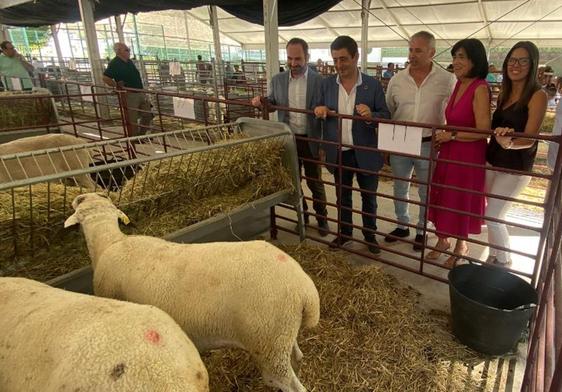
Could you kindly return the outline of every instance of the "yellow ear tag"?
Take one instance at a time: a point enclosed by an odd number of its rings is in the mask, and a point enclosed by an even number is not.
[[[130,222],[129,218],[124,214],[121,217],[121,221],[126,225],[128,225]]]

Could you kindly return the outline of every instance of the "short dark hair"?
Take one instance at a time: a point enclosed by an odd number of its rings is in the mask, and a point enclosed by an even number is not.
[[[308,43],[304,40],[300,38],[295,38],[297,37],[293,38],[292,38],[287,42],[286,47],[286,48],[290,45],[301,45],[301,46],[303,49],[305,56],[308,56],[309,52],[309,48]]]
[[[393,62],[389,62],[387,66],[387,67],[394,66],[394,63]]]
[[[454,56],[459,49],[464,49],[468,58],[473,63],[473,67],[467,76],[471,78],[477,77],[475,78],[485,79],[488,73],[488,62],[485,48],[481,41],[473,38],[457,41],[451,50],[451,56]]]
[[[202,56],[201,55],[197,55],[197,59],[200,60],[202,60]]]
[[[347,50],[352,57],[356,56],[358,52],[358,46],[356,41],[352,38],[348,36],[339,36],[331,43],[330,48],[331,51],[343,49],[347,49]]]
[[[8,44],[11,44],[13,46],[12,42],[6,40],[6,41],[1,42],[0,45],[0,49],[4,50],[7,49]]]

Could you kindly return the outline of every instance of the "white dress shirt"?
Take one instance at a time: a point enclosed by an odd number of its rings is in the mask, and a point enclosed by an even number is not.
[[[293,77],[290,71],[289,72],[288,101],[289,108],[306,109],[307,78],[308,76],[308,66],[306,66],[306,70],[304,74],[296,78]],[[292,130],[295,134],[306,135],[306,129],[307,115],[303,113],[289,112],[289,124]]]
[[[338,97],[338,113],[340,114],[353,115],[355,110],[355,106],[357,86],[362,85],[362,76],[360,72],[358,72],[358,78],[356,83],[349,94],[340,82],[339,74],[336,79],[336,81],[339,86]],[[348,119],[342,119],[342,144],[353,145],[352,125],[353,121]],[[349,147],[342,147],[343,152],[351,148]]]
[[[419,87],[417,85],[408,68],[397,73],[390,81],[387,88],[386,97],[387,105],[391,113],[392,120],[405,121],[409,121],[441,125],[445,123],[445,117],[444,112],[449,98],[454,88],[456,81],[455,75],[447,71],[433,63],[431,70]],[[431,136],[431,129],[423,129],[423,137]]]

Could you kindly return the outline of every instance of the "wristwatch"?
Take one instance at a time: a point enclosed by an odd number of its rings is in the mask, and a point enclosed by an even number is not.
[[[452,131],[451,134],[451,140],[455,140],[457,135],[457,131]]]

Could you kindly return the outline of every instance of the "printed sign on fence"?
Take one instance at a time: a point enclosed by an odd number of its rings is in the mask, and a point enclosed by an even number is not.
[[[169,65],[169,72],[171,76],[176,76],[181,75],[181,64],[178,62],[170,62]]]
[[[82,95],[82,100],[86,102],[93,102],[92,89],[90,86],[82,85],[80,85],[80,92]]]
[[[180,117],[192,119],[195,119],[194,100],[187,98],[173,97],[173,103],[174,115]]]
[[[19,91],[23,90],[22,85],[20,78],[11,77],[10,79],[12,87],[12,90],[16,90]]]
[[[422,128],[382,123],[379,123],[378,136],[378,148],[382,150],[413,155],[420,155],[421,153]]]

